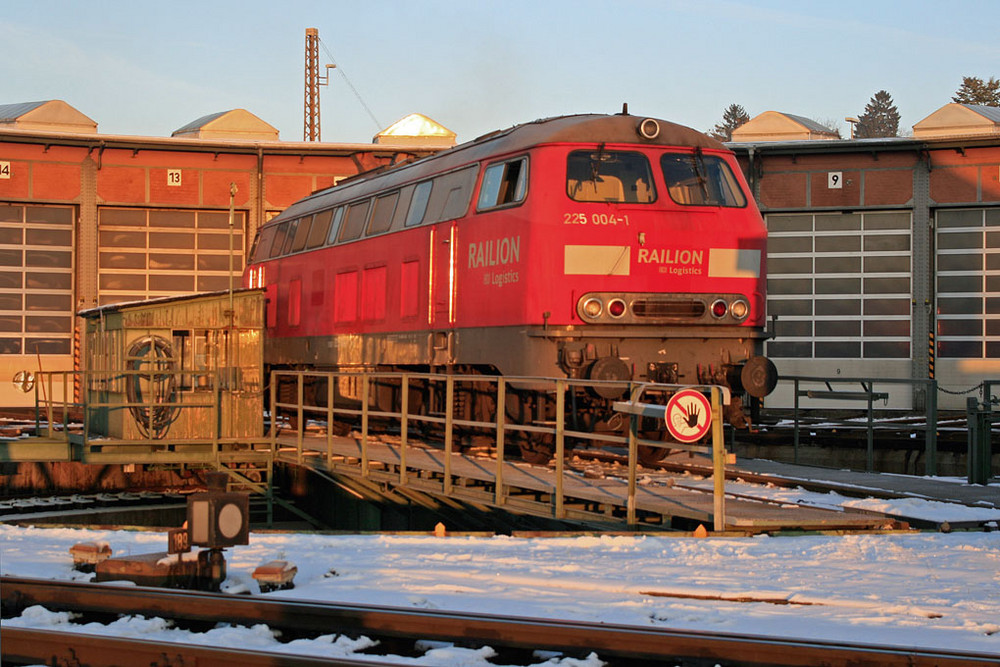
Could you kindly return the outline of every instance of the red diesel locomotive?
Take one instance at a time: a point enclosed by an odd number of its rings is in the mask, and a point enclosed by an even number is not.
[[[764,333],[766,230],[731,150],[699,132],[673,123],[623,114],[562,116],[516,126],[381,173],[364,174],[300,200],[260,229],[244,278],[245,287],[264,287],[267,297],[265,364],[272,369],[443,371],[465,374],[560,377],[727,385],[735,394],[726,419],[737,426],[747,425],[740,398],[766,396],[776,381],[773,365],[760,354]],[[574,392],[573,423],[597,428],[610,422],[610,403],[622,390],[602,388]],[[547,397],[525,389],[506,401],[511,420],[548,414]],[[551,443],[521,442],[524,458],[543,461],[552,454]],[[465,418],[490,419],[488,401],[464,397]],[[434,398],[427,397],[415,410],[434,410]],[[321,401],[324,392],[313,386],[310,395]]]

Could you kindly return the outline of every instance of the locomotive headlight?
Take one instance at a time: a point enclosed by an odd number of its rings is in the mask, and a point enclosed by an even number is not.
[[[660,131],[659,123],[655,120],[650,118],[646,118],[639,122],[637,129],[639,134],[644,138],[650,140],[656,139]]]
[[[736,320],[741,321],[747,317],[749,313],[749,305],[744,299],[736,299],[730,306],[730,313]]]
[[[628,308],[622,299],[617,298],[610,301],[608,305],[608,312],[612,317],[619,318],[623,316]]]
[[[712,315],[716,318],[720,319],[726,315],[729,310],[729,307],[724,300],[718,299],[712,303],[711,308]]]
[[[589,298],[583,303],[582,310],[584,315],[591,319],[595,319],[599,317],[603,311],[603,304],[601,300],[597,298]]]

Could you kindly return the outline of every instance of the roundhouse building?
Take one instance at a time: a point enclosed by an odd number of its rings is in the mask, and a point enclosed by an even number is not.
[[[941,408],[964,409],[966,392],[986,379],[1000,378],[1000,109],[950,103],[915,125],[909,138],[843,140],[810,118],[767,111],[734,132],[732,147],[740,158],[768,226],[768,315],[775,317],[775,336],[766,350],[785,376],[937,378]],[[204,116],[163,138],[98,134],[97,123],[64,102],[54,101],[0,105],[0,406],[29,406],[33,398],[3,380],[22,370],[69,370],[80,362],[77,310],[96,305],[225,288],[242,272],[245,253],[258,226],[303,196],[347,176],[453,145],[455,135],[417,114],[390,127],[370,144],[281,142],[275,129],[249,112],[237,110]],[[927,400],[922,386],[891,389],[890,406],[921,409]],[[771,407],[791,405],[789,386],[783,383],[766,401]],[[233,230],[229,227],[230,185],[235,184]]]
[[[342,144],[280,141],[277,130],[248,111],[238,109],[199,118],[166,137],[115,136],[98,133],[96,122],[61,100],[0,105],[0,407],[32,406],[33,395],[20,392],[8,380],[21,370],[72,370],[81,358],[78,311],[98,305],[227,288],[238,284],[246,253],[258,226],[301,197],[350,175],[434,152],[454,144],[454,134],[420,116],[428,130],[409,138],[398,123],[371,144]]]
[[[934,378],[939,382],[938,407],[961,410],[983,380],[1000,378],[1000,109],[950,103],[916,124],[910,138],[836,140],[817,132],[815,124],[798,116],[767,111],[734,132],[731,147],[738,153],[768,226],[768,315],[775,318],[775,338],[767,344],[767,353],[783,375],[855,378]],[[922,409],[926,401],[923,386],[891,388],[890,407]],[[791,387],[786,382],[768,400],[768,405],[791,405]]]

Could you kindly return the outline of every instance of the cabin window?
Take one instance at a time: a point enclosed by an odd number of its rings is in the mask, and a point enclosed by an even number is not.
[[[447,173],[435,178],[432,194],[429,199],[424,222],[429,223],[441,222],[462,217],[468,209],[478,173],[478,164]]]
[[[404,227],[406,217],[408,216],[410,204],[415,190],[415,186],[411,184],[401,189],[400,193],[390,225],[390,230],[398,230]]]
[[[523,157],[518,159],[490,165],[485,172],[477,205],[477,210],[485,210],[519,203],[525,199],[527,180],[527,158]]]
[[[397,204],[399,197],[399,190],[390,194],[378,197],[375,200],[374,207],[368,229],[368,235],[373,235],[383,233],[389,230]]]
[[[722,157],[695,152],[682,154],[664,154],[661,158],[661,167],[671,199],[680,205],[733,207],[740,208],[747,206],[747,200],[735,176]]]
[[[345,220],[339,239],[342,242],[356,239],[360,237],[365,228],[371,204],[371,200],[370,199],[350,205],[347,209]]]
[[[274,258],[280,256],[288,234],[289,223],[287,221],[278,225],[275,231],[274,237],[268,256],[270,258]]]
[[[417,185],[414,190],[406,219],[404,224],[406,227],[418,225],[423,221],[427,208],[433,185],[433,181],[425,181]]]
[[[218,344],[212,340],[218,332],[201,329],[202,330],[172,330],[172,354],[175,370],[179,372],[176,378],[178,389],[185,392],[198,391],[210,391],[213,385],[214,355],[218,354]]]
[[[327,245],[335,243],[342,222],[344,211],[344,207],[342,206],[334,209],[326,242]]]
[[[268,226],[261,229],[260,233],[257,238],[257,240],[252,257],[254,263],[260,262],[269,257],[269,253],[275,237],[276,226]]]
[[[576,202],[651,203],[657,199],[649,162],[645,155],[636,151],[575,150],[568,155],[566,188],[568,196]]]
[[[288,255],[291,251],[292,246],[296,235],[300,220],[297,219],[289,221],[283,245],[280,252],[281,255]]]
[[[323,245],[326,241],[332,218],[333,210],[327,210],[316,214],[313,218],[313,222],[311,227],[306,245],[307,249],[312,249]]]
[[[299,219],[298,224],[291,248],[291,252],[298,252],[305,249],[308,236],[309,238],[312,220],[312,216]]]

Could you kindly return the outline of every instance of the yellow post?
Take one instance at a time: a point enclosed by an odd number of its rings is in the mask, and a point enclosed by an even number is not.
[[[446,420],[445,441],[444,480],[444,493],[449,496],[452,491],[452,478],[451,471],[452,463],[453,441],[454,397],[454,376],[449,373],[446,378],[446,404],[445,408]]]
[[[278,409],[277,403],[278,397],[277,386],[280,376],[277,372],[271,370],[270,385],[270,409],[271,433],[270,431],[271,450],[273,454],[277,453]]]
[[[301,464],[303,459],[304,414],[303,410],[304,396],[304,377],[301,371],[296,374],[297,382],[297,404],[296,408],[297,422],[297,435],[296,439],[297,455],[297,462]]]
[[[495,477],[495,504],[499,506],[503,505],[505,500],[503,476],[505,439],[505,403],[506,383],[504,377],[497,377],[496,419],[496,457],[497,461]]]
[[[400,461],[399,482],[401,486],[405,486],[407,481],[406,458],[406,453],[408,442],[408,392],[409,377],[406,373],[401,376],[401,393],[400,438]]]
[[[328,470],[332,468],[333,454],[333,447],[332,442],[333,434],[335,389],[334,384],[337,378],[331,373],[327,373],[327,443],[326,458]]]
[[[362,374],[362,420],[361,461],[362,477],[367,478],[369,474],[368,441],[369,413],[369,373],[366,369]]]
[[[565,425],[565,401],[566,381],[561,379],[556,381],[556,421],[555,444],[555,465],[556,483],[555,514],[556,518],[563,519],[565,515],[563,492],[564,455],[565,447],[564,437]]]
[[[627,514],[627,525],[633,527],[636,523],[636,502],[637,480],[637,459],[638,445],[637,441],[638,415],[629,415],[628,466]],[[635,405],[642,392],[641,384],[631,388],[630,401]]]
[[[720,388],[712,385],[711,389],[712,423],[712,436],[713,468],[714,530],[718,532],[724,531],[726,522],[725,513],[724,487],[725,483],[725,463],[726,455],[724,443]]]

